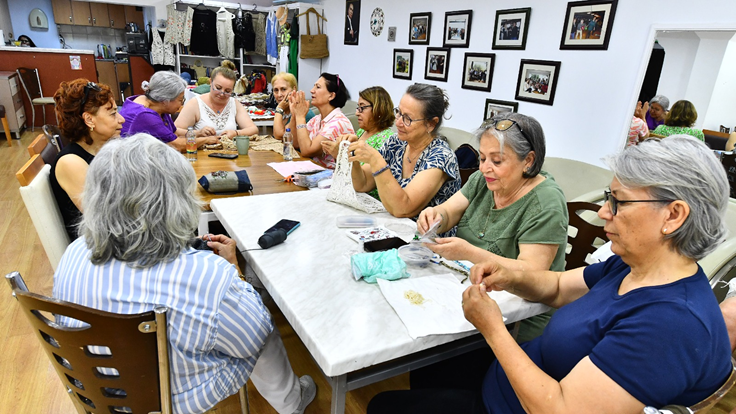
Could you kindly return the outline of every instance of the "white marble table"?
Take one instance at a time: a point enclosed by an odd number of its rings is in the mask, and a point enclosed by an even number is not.
[[[272,297],[333,386],[332,413],[344,413],[345,392],[479,347],[485,342],[475,331],[450,335],[436,335],[412,339],[398,316],[383,296],[378,285],[356,280],[351,276],[348,252],[358,246],[335,224],[338,216],[366,214],[345,206],[326,201],[327,190],[320,190],[211,200],[212,209],[238,245],[249,266]],[[280,219],[300,220],[301,226],[288,236],[286,242],[267,250],[258,250],[257,238]],[[547,310],[545,305],[529,303],[515,297],[502,310],[509,324]],[[410,240],[416,224],[408,219],[397,219],[386,213],[372,215],[383,225],[397,232],[405,240]],[[448,268],[431,264],[428,268],[408,267],[413,278],[431,274],[448,273]]]

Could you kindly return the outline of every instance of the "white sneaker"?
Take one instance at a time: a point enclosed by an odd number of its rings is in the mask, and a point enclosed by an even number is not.
[[[297,409],[293,414],[303,414],[306,408],[314,399],[316,397],[317,387],[311,376],[305,375],[299,378],[299,382],[301,391],[301,401]]]

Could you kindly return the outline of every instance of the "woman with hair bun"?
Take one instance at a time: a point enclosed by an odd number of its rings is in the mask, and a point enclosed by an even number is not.
[[[257,134],[258,129],[250,118],[245,108],[237,100],[232,97],[235,83],[238,78],[235,69],[234,63],[228,60],[224,60],[221,66],[213,70],[211,74],[211,91],[187,102],[175,122],[177,128],[186,129],[193,126],[200,137],[215,136],[219,137],[225,135],[231,139],[236,136]]]
[[[50,184],[63,219],[70,240],[75,240],[78,236],[76,226],[81,217],[82,206],[80,197],[84,184],[88,167],[103,144],[111,138],[119,135],[125,120],[118,112],[113,93],[107,85],[91,82],[86,79],[78,79],[70,82],[62,82],[54,97],[56,114],[61,132],[71,143],[62,149],[51,168],[50,175]]]
[[[143,81],[142,87],[146,94],[132,96],[126,99],[120,112],[126,121],[121,132],[121,136],[128,136],[143,132],[147,133],[180,151],[185,150],[187,129],[176,127],[171,115],[179,111],[184,102],[184,92],[187,85],[182,78],[173,72],[169,71],[161,71],[153,74],[150,81]],[[197,133],[197,145],[214,144],[218,142],[218,138],[214,135],[206,136],[200,129]]]

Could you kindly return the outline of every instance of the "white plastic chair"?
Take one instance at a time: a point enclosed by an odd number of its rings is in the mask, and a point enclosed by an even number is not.
[[[546,157],[542,170],[550,173],[561,188],[567,201],[583,201],[595,203],[600,203],[603,199],[603,192],[610,184],[614,174],[609,170],[594,165],[579,161],[568,159],[552,157]]]
[[[475,139],[475,135],[469,132],[455,128],[447,127],[440,127],[438,134],[445,137],[447,140],[448,144],[453,151],[457,150],[462,144],[469,144],[477,150],[479,146],[479,142]]]
[[[69,237],[66,231],[62,217],[51,188],[49,178],[51,166],[44,163],[39,154],[32,157],[15,175],[21,185],[20,193],[29,214],[53,269],[56,269],[65,250],[70,243]]]

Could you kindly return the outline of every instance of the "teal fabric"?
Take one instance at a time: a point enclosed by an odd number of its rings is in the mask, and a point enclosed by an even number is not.
[[[351,265],[353,274],[356,280],[362,277],[367,283],[377,283],[377,279],[395,280],[411,276],[406,272],[406,264],[398,255],[398,249],[389,249],[391,250],[369,253],[362,253],[351,255]]]

